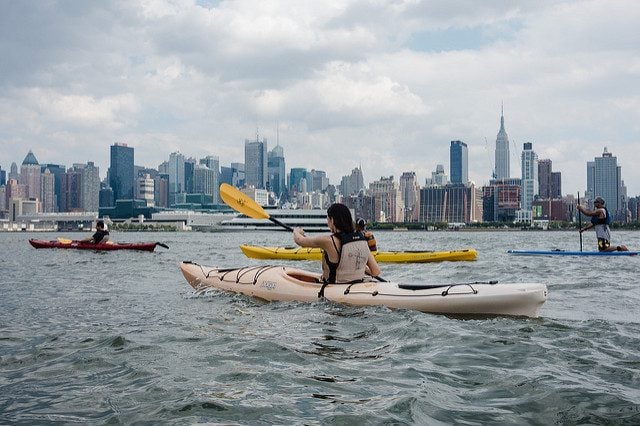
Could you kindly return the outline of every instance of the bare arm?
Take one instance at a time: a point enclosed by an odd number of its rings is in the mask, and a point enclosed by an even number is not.
[[[378,276],[380,275],[381,271],[378,264],[373,255],[370,251],[369,256],[367,262],[367,272],[372,276]]]
[[[306,236],[302,228],[294,228],[293,235],[295,243],[302,247],[327,249],[328,244],[331,244],[330,237],[326,235]]]

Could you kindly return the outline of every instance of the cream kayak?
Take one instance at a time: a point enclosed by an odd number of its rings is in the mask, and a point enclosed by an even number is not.
[[[473,249],[460,249],[462,250],[442,251],[407,251],[389,252],[377,251],[373,253],[378,263],[419,263],[449,261],[472,261],[476,259],[477,255],[477,251]],[[321,260],[322,250],[318,248],[286,247],[269,247],[246,245],[240,245],[240,249],[248,258],[263,259],[296,260]]]
[[[396,282],[385,282],[374,281],[351,284],[331,284],[324,287],[323,296],[328,300],[339,303],[358,306],[367,306],[380,305],[392,308],[417,310],[424,312],[447,314],[505,315],[537,317],[541,306],[547,298],[547,285],[536,283],[499,283],[495,282],[451,284],[400,284]],[[282,266],[255,266],[232,269],[222,269],[204,266],[191,262],[182,262],[179,267],[188,282],[195,290],[203,290],[211,287],[239,293],[269,301],[293,301],[314,302],[320,298],[319,294],[323,286],[319,281],[320,275],[300,269]]]

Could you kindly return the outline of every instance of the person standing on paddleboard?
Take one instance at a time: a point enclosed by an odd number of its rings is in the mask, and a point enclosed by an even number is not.
[[[293,228],[294,241],[301,247],[320,248],[324,251],[322,262],[323,273],[322,277],[324,282],[329,284],[336,283],[352,283],[366,281],[366,275],[377,277],[380,273],[380,269],[371,251],[363,234],[355,230],[350,210],[344,204],[334,203],[327,210],[327,223],[332,235],[306,236],[302,228]]]
[[[584,227],[579,230],[580,233],[592,228],[595,228],[596,235],[598,243],[598,251],[602,252],[619,251],[628,251],[627,247],[623,245],[615,246],[610,246],[610,232],[609,225],[611,222],[611,217],[605,206],[605,200],[601,197],[596,197],[594,201],[594,209],[590,210],[579,204],[577,205],[577,209],[584,214],[591,217],[591,221]]]

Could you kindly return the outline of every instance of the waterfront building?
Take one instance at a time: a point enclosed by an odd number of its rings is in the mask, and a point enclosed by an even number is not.
[[[494,179],[506,179],[510,178],[510,164],[509,139],[504,124],[504,113],[502,107],[501,114],[501,123],[499,131],[496,138],[495,155],[495,164]]]
[[[110,148],[109,184],[113,191],[115,200],[124,199],[133,199],[134,195],[134,148],[122,143],[115,143]]]
[[[533,201],[532,207],[533,211],[533,219],[537,220],[568,221],[572,221],[571,211],[565,199],[560,198],[541,198]]]
[[[394,180],[394,175],[387,177],[381,177],[380,179],[370,183],[369,188],[369,193],[375,198],[376,214],[375,221],[386,222],[404,222],[404,205],[402,200],[402,196],[398,182]]]
[[[521,179],[517,178],[511,178],[509,179],[495,179],[490,181],[488,186],[482,187],[483,211],[483,221],[488,222],[515,222],[517,213],[520,207],[521,193]]]
[[[448,184],[440,187],[425,187],[420,190],[420,199],[419,203],[420,209],[420,222],[433,223],[468,224],[482,221],[483,210],[482,197],[482,191],[473,184],[466,185]]]
[[[245,139],[245,186],[250,187],[252,186],[258,189],[267,189],[268,162],[267,153],[267,139],[263,138],[261,142],[258,135],[256,135],[256,141]]]
[[[598,196],[602,197],[609,212],[617,221],[626,221],[628,211],[626,199],[626,188],[621,176],[621,167],[617,163],[617,157],[613,156],[605,147],[602,156],[594,158],[594,161],[587,162],[587,187],[586,196],[589,200],[592,207],[592,200]]]
[[[326,218],[326,210],[322,209],[267,209],[269,216],[291,227],[301,227],[307,232],[325,232],[329,231]],[[223,220],[220,224],[221,229],[234,230],[274,230],[283,231],[286,229],[266,219],[254,219],[241,214],[229,220]]]
[[[419,219],[419,199],[420,189],[415,172],[404,172],[401,176],[399,182],[401,196],[404,207],[404,217],[406,222],[417,222]]]
[[[1,166],[0,168],[0,187],[5,185],[6,183],[6,171],[1,169],[3,168]]]
[[[455,140],[450,142],[450,176],[452,184],[466,184],[468,181],[468,151],[467,144],[459,140]]]
[[[438,164],[435,171],[433,171],[430,180],[428,177],[425,181],[425,186],[430,187],[434,187],[443,186],[448,183],[448,177],[445,172],[444,166],[442,164]]]
[[[268,154],[268,184],[269,188],[276,196],[278,200],[284,201],[286,193],[288,192],[286,186],[286,174],[285,161],[283,149],[280,145],[276,145]]]
[[[19,182],[27,187],[27,198],[34,199],[40,199],[41,169],[39,164],[33,152],[30,150],[23,160],[20,170],[20,177]]]
[[[27,215],[33,215],[37,214],[41,212],[41,208],[39,199],[35,198],[23,199],[25,198],[11,198],[9,204],[8,208],[9,212],[9,220],[13,222],[19,220],[20,216]]]
[[[521,156],[521,173],[522,185],[521,208],[522,211],[521,216],[522,221],[531,221],[532,217],[532,204],[535,196],[538,195],[538,157],[532,147],[532,143],[528,142],[523,144],[523,150]]]

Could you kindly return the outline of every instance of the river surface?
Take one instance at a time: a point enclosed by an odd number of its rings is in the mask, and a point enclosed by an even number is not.
[[[261,261],[244,258],[238,244],[292,245],[291,233],[257,231],[213,233],[112,233],[112,239],[120,241],[160,241],[170,246],[168,250],[158,247],[155,252],[101,252],[66,250],[36,250],[29,246],[28,239],[83,238],[88,234],[0,233],[0,424],[133,424],[437,424],[640,424],[640,258],[519,257],[506,254],[506,249],[580,249],[577,232],[405,232],[377,231],[378,247],[384,250],[447,250],[471,247],[478,249],[478,261],[434,264],[382,265],[383,277],[409,281],[446,282],[498,280],[502,282],[543,282],[549,287],[549,297],[537,319],[507,317],[459,318],[378,307],[348,307],[320,301],[316,303],[267,302],[219,291],[194,294],[177,267],[182,259],[220,267],[282,263],[319,272],[320,263]],[[640,250],[640,232],[613,231],[614,242]],[[584,234],[584,249],[595,249],[595,234]]]

